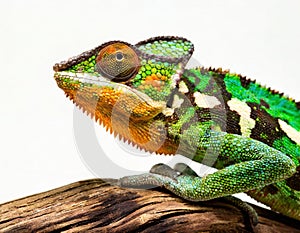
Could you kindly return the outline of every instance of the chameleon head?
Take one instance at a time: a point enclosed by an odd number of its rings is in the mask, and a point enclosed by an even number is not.
[[[183,38],[175,37],[156,37],[140,42],[135,45],[120,41],[114,41],[103,44],[91,50],[85,52],[68,60],[55,64],[53,68],[55,72],[54,77],[58,85],[73,102],[101,123],[112,132],[120,135],[126,139],[136,143],[146,149],[153,151],[152,146],[144,146],[150,141],[159,140],[152,135],[159,135],[162,125],[153,128],[151,134],[149,133],[151,124],[153,125],[154,120],[166,107],[168,98],[175,87],[185,65],[192,54],[193,50],[193,46],[191,42]],[[161,124],[157,120],[155,124]]]

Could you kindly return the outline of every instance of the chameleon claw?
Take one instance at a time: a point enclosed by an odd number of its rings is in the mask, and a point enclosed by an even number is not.
[[[150,173],[157,174],[175,179],[180,175],[197,176],[199,175],[194,171],[194,170],[184,163],[176,163],[173,169],[167,165],[165,164],[160,163],[155,165],[151,168]]]
[[[174,170],[177,170],[175,171],[179,172],[184,175],[194,176],[198,176],[198,175],[194,170],[184,163],[177,163],[176,165],[175,163]]]
[[[179,172],[173,169],[167,165],[165,164],[160,163],[155,165],[151,168],[150,173],[157,174],[167,177],[172,178],[170,179],[176,180],[176,179],[180,174]]]

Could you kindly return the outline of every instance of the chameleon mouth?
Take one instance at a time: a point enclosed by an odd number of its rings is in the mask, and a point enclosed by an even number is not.
[[[65,91],[66,89],[75,90],[80,90],[80,88],[90,87],[105,88],[110,88],[116,92],[120,92],[124,95],[128,96],[132,96],[134,98],[151,106],[156,107],[161,106],[159,107],[164,108],[166,103],[162,101],[156,101],[144,93],[138,90],[121,83],[112,82],[112,81],[98,74],[81,73],[77,73],[64,71],[54,72],[54,77],[59,87]]]
[[[56,81],[60,81],[63,80],[63,81],[72,83],[73,82],[78,82],[82,84],[92,84],[99,85],[104,86],[102,85],[108,86],[111,82],[107,79],[102,76],[93,74],[85,73],[77,73],[65,71],[58,71],[60,72],[55,72],[54,77]]]

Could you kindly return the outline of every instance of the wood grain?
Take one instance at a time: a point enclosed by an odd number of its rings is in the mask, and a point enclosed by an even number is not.
[[[91,179],[74,183],[52,190],[5,203],[0,205],[0,232],[153,232],[157,233],[162,232],[251,232],[245,221],[246,217],[236,208],[220,200],[197,203],[187,202],[159,188],[151,190],[121,188],[110,184],[115,180]],[[255,207],[259,215],[259,223],[256,228],[256,232],[299,232],[299,222],[295,221],[261,208]]]

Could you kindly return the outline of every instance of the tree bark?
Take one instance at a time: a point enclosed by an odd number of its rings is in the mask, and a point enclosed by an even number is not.
[[[247,226],[245,219],[239,209],[219,200],[198,203],[188,202],[177,197],[160,188],[150,190],[121,188],[99,179],[81,181],[48,191],[5,203],[0,205],[0,232],[115,232],[227,232],[251,232]],[[255,207],[259,215],[259,224],[254,229],[258,232],[300,232],[298,222],[261,208]]]

